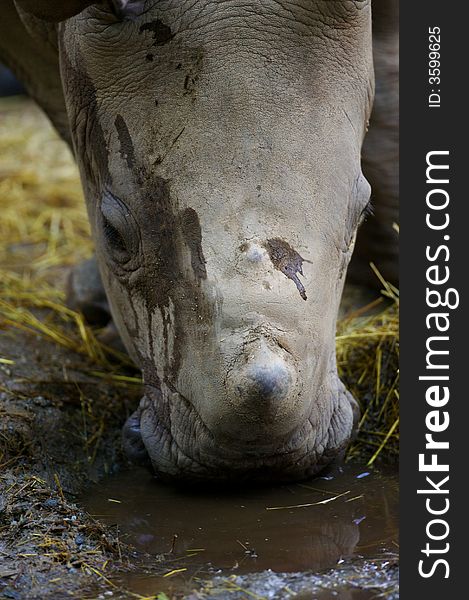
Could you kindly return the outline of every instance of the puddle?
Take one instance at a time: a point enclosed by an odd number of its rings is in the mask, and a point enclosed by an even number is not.
[[[305,483],[278,487],[221,489],[213,487],[194,490],[176,487],[161,483],[143,469],[124,472],[91,488],[79,501],[93,516],[106,523],[118,526],[122,539],[140,551],[155,556],[162,566],[160,576],[135,573],[125,575],[122,583],[130,590],[143,594],[154,593],[157,582],[159,591],[173,592],[187,586],[194,587],[194,581],[220,574],[224,576],[250,574],[270,569],[278,573],[318,572],[341,564],[349,559],[378,559],[398,553],[398,473],[373,471],[355,465],[344,467],[343,472],[329,479],[320,478]],[[344,596],[337,590],[333,598],[365,598],[372,597],[358,590],[349,590]],[[313,597],[328,598],[332,596],[326,594]]]

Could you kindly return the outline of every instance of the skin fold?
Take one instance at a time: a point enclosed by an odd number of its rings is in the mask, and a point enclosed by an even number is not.
[[[343,452],[352,434],[357,405],[338,378],[335,359],[335,326],[344,280],[358,228],[368,206],[371,189],[360,168],[361,149],[374,95],[370,1],[342,0],[267,0],[255,4],[241,0],[147,0],[118,8],[112,3],[92,4],[63,20],[59,5],[47,5],[48,21],[30,7],[10,4],[9,20],[36,49],[33,63],[27,52],[14,53],[14,39],[0,42],[0,55],[6,57],[38,100],[72,147],[80,170],[96,251],[96,258],[112,316],[126,348],[144,374],[145,396],[124,428],[124,446],[134,459],[149,461],[160,476],[190,479],[295,480],[316,474]],[[63,95],[52,101],[40,73],[46,73]]]

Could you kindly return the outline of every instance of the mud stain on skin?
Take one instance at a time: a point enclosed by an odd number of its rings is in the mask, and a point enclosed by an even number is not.
[[[160,20],[158,19],[144,24],[139,29],[140,33],[147,31],[150,31],[152,34],[154,39],[153,46],[160,46],[165,44],[171,41],[174,36],[170,28]]]
[[[142,231],[147,259],[144,277],[140,282],[139,294],[143,297],[147,307],[147,314],[151,315],[157,307],[163,320],[163,329],[162,333],[167,356],[169,352],[169,331],[171,326],[170,313],[171,302],[178,308],[178,289],[183,283],[181,245],[178,239],[178,219],[172,207],[170,191],[168,182],[161,178],[157,177],[152,180],[152,186],[142,190],[141,221],[143,225]],[[174,326],[175,337],[171,364],[167,361],[164,367],[164,381],[170,381],[177,376],[181,362],[181,344],[184,338],[184,333],[177,317]],[[148,377],[148,372],[144,372],[144,376]]]
[[[76,61],[76,66],[72,65],[65,47],[61,43],[61,67],[66,78],[69,96],[74,98],[75,102],[70,106],[69,119],[77,146],[77,154],[82,160],[85,173],[86,185],[93,186],[95,194],[99,194],[105,186],[110,185],[111,179],[109,168],[109,151],[100,121],[95,87],[84,67],[85,61],[81,60]],[[87,106],[85,118],[79,107]]]
[[[135,166],[135,155],[133,143],[132,139],[125,121],[119,113],[115,120],[115,127],[117,131],[120,145],[120,149],[119,151],[121,156],[126,162],[128,167],[132,170]]]
[[[263,244],[274,267],[283,273],[286,277],[294,282],[302,298],[306,301],[307,297],[305,287],[298,278],[298,274],[303,276],[302,265],[304,260],[299,253],[295,250],[285,241],[279,238],[270,238]]]
[[[191,256],[191,263],[194,273],[198,279],[207,279],[206,262],[202,248],[202,235],[200,223],[198,216],[195,210],[191,208],[186,208],[181,214],[181,219],[182,229],[185,241],[190,250]]]
[[[161,333],[166,355],[162,364],[157,366],[163,383],[169,388],[175,387],[182,361],[187,335],[205,334],[213,322],[213,302],[207,299],[200,285],[200,281],[207,278],[204,255],[202,249],[202,233],[197,213],[191,208],[180,210],[176,199],[171,194],[169,182],[159,177],[146,175],[140,189],[140,201],[137,208],[137,216],[142,228],[143,253],[146,258],[140,276],[134,280],[131,293],[141,297],[145,305],[148,318],[158,310],[162,319]],[[156,366],[142,357],[144,379],[147,384]],[[187,268],[189,262],[193,275]]]
[[[205,260],[202,249],[202,233],[198,216],[193,209],[180,210],[176,197],[171,194],[169,182],[149,171],[135,147],[123,116],[119,113],[113,120],[119,143],[118,150],[136,183],[135,190],[138,197],[133,199],[131,207],[141,231],[143,262],[137,272],[116,282],[116,272],[111,268],[106,269],[106,277],[113,282],[117,294],[119,285],[122,291],[114,300],[135,351],[136,359],[143,372],[145,383],[161,394],[158,420],[170,430],[167,390],[175,390],[189,335],[206,344],[213,329],[215,302],[200,285],[201,279],[207,279]],[[109,164],[109,149],[107,143],[111,131],[104,133],[99,114],[96,90],[84,67],[85,61],[71,61],[64,50],[61,58],[64,71],[67,75],[68,95],[77,99],[71,108],[70,119],[76,142],[76,152],[83,165],[85,184],[92,213],[96,212],[98,204],[93,200],[101,197],[104,188],[112,189],[113,184]],[[148,23],[145,29],[153,31],[157,42],[169,41],[173,34],[163,25],[152,28]],[[163,340],[153,340],[152,318],[162,318],[158,333]],[[145,345],[140,352],[137,344],[140,338],[147,342],[143,333],[146,328],[151,332],[147,349]],[[156,365],[154,350],[158,345],[163,351]],[[184,130],[183,127],[171,144],[175,144]],[[102,234],[98,227],[95,235],[99,239]],[[136,305],[133,298],[141,300]]]

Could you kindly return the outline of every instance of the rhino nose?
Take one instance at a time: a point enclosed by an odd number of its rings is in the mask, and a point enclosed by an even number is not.
[[[232,390],[232,400],[242,411],[247,416],[251,414],[254,418],[261,415],[265,418],[276,417],[283,412],[295,389],[295,372],[286,355],[287,353],[264,340],[260,340],[250,345],[239,357],[235,368],[231,370],[230,381]]]
[[[280,358],[273,356],[263,356],[256,360],[250,361],[239,374],[239,378],[237,390],[245,401],[269,401],[273,402],[283,400],[288,396],[292,386],[292,374],[286,364]]]

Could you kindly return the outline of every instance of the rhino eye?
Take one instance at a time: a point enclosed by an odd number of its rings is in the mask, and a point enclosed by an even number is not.
[[[127,248],[123,237],[107,218],[103,216],[103,228],[105,237],[107,242],[111,247],[113,251],[123,256],[127,253]]]
[[[361,213],[359,222],[359,226],[365,222],[368,218],[374,216],[374,209],[371,199],[364,208]]]
[[[369,183],[360,171],[355,181],[352,193],[353,200],[352,204],[355,215],[354,218],[354,227],[361,226],[366,219],[374,214],[371,198],[371,188]]]
[[[108,258],[114,263],[125,268],[132,268],[133,264],[138,257],[140,242],[139,234],[137,225],[128,208],[124,202],[107,192],[101,200],[100,223],[103,245],[106,251]]]

